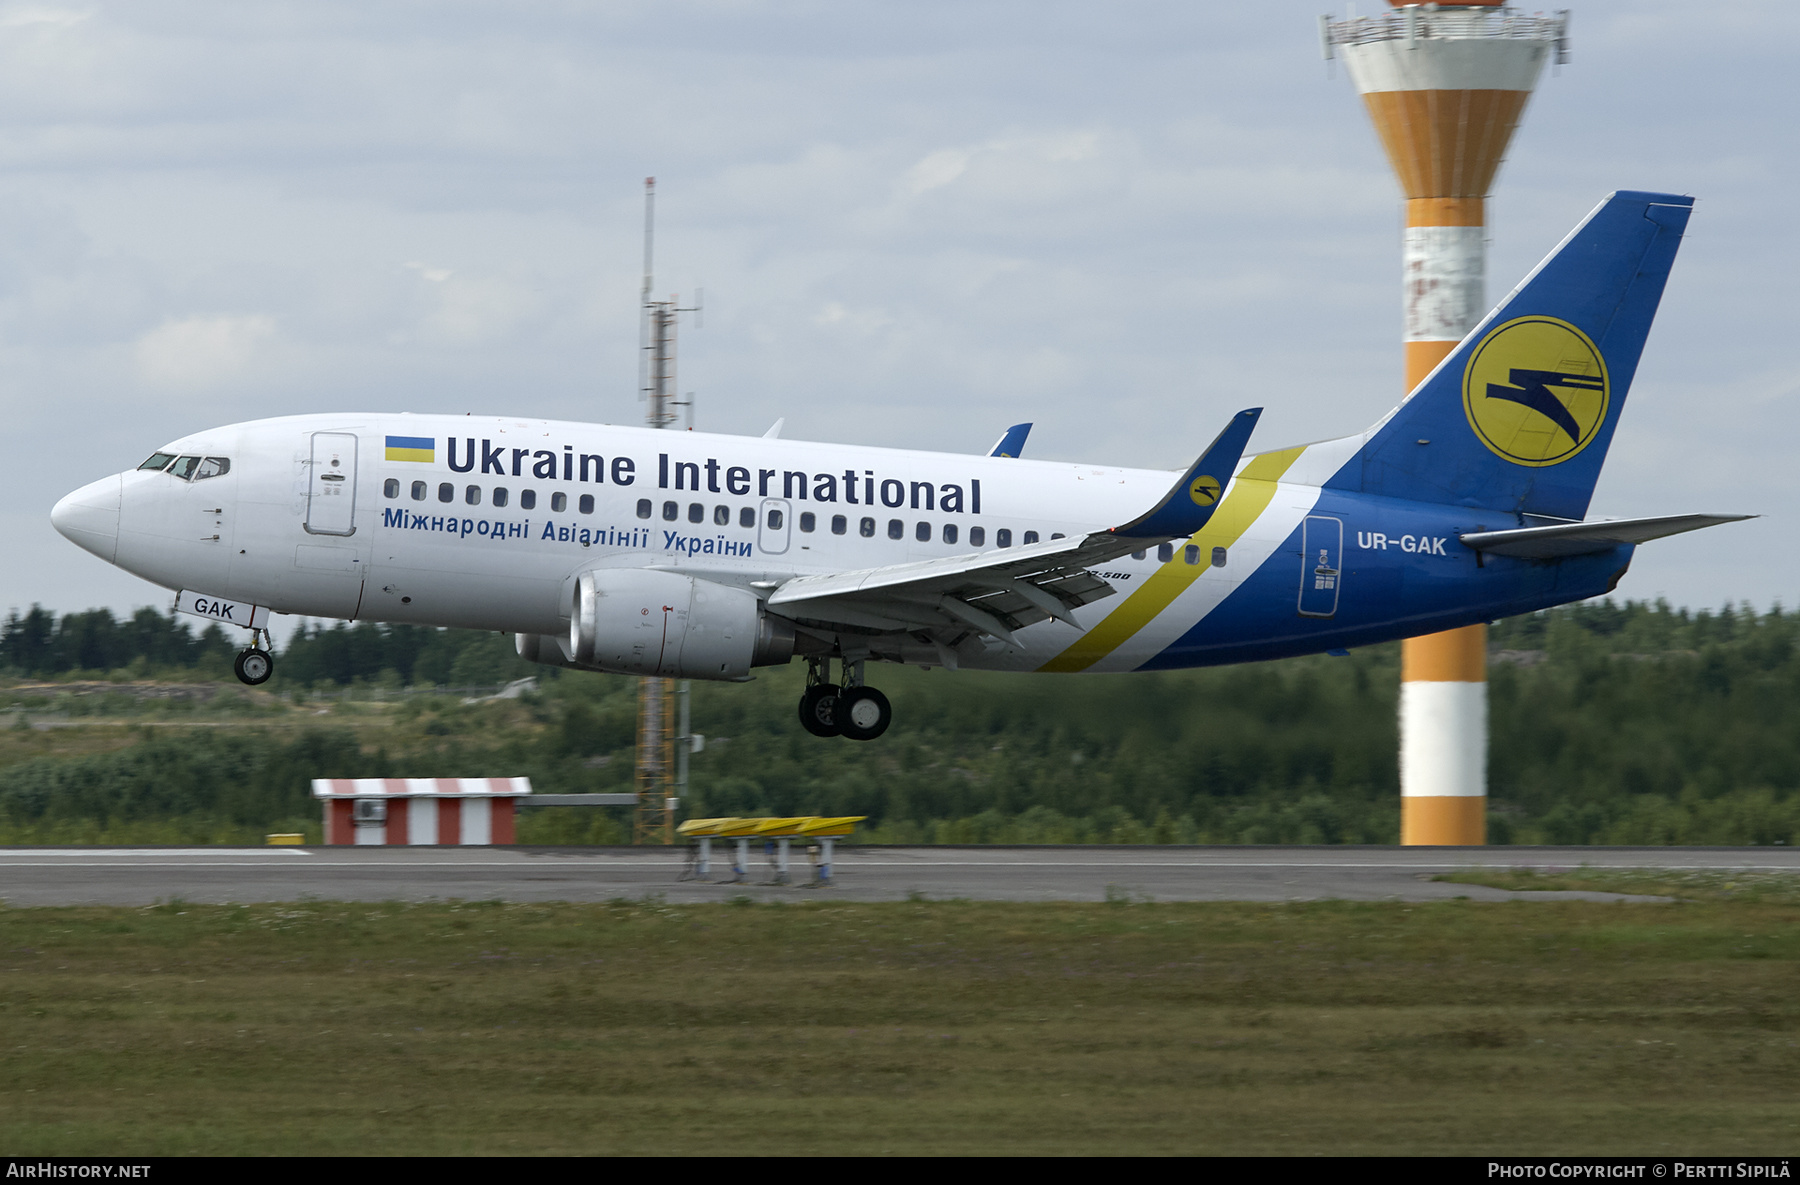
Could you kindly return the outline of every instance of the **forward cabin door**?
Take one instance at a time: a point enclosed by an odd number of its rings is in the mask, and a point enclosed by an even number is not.
[[[308,478],[307,513],[304,528],[308,534],[347,537],[355,533],[354,519],[357,479],[357,436],[350,433],[319,432],[312,434]]]
[[[358,482],[358,436],[352,432],[311,432],[302,481],[306,492],[306,512],[302,527],[309,538],[293,547],[293,563],[282,582],[283,599],[297,612],[309,615],[353,619],[361,612],[372,532],[356,532],[354,520]]]

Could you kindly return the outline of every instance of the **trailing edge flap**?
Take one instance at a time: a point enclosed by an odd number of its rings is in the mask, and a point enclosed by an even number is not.
[[[1189,536],[1200,530],[1211,517],[1236,469],[1262,409],[1252,408],[1238,413],[1208,448],[1156,506],[1144,515],[1112,530],[1112,534],[1140,540],[1153,539],[1161,540]]]
[[[943,645],[972,630],[1015,645],[1014,631],[1053,617],[1079,629],[1071,610],[1113,594],[1113,587],[1087,569],[1146,547],[1149,542],[1185,537],[1199,530],[1211,516],[1235,470],[1262,409],[1240,412],[1155,508],[1124,526],[1088,535],[954,557],[786,581],[768,597],[768,609],[785,617],[875,631],[926,631]]]
[[[1070,610],[1113,594],[1112,586],[1086,569],[1143,547],[1143,542],[1101,533],[949,558],[788,580],[772,593],[767,602],[770,611],[786,617],[881,632],[931,631],[941,642],[971,630],[1013,643],[1013,631],[1053,617],[1075,625]]]
[[[1623,544],[1636,544],[1671,535],[1758,516],[1690,514],[1609,521],[1567,523],[1502,530],[1465,533],[1459,537],[1464,544],[1479,551],[1520,558],[1551,559],[1606,551]]]

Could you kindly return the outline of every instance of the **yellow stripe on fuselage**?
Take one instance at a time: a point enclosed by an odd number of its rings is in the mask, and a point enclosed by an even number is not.
[[[429,462],[435,462],[435,449],[388,447],[384,458],[388,461]]]
[[[1067,649],[1038,669],[1044,672],[1078,672],[1105,658],[1144,628],[1208,570],[1211,548],[1232,546],[1264,512],[1275,496],[1278,481],[1302,454],[1305,446],[1258,455],[1249,461],[1230,488],[1230,492],[1206,525],[1189,540],[1189,545],[1201,547],[1201,563],[1189,565],[1179,554],[1163,565],[1108,615]]]

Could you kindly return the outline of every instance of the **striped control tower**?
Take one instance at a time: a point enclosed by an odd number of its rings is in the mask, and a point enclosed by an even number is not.
[[[1470,0],[1457,4],[1405,4],[1389,0],[1394,11],[1358,19],[1321,19],[1324,56],[1342,58],[1366,105],[1407,200],[1402,249],[1405,389],[1412,391],[1485,316],[1485,203],[1503,155],[1546,61],[1566,61],[1567,13],[1528,16],[1493,0]],[[1487,719],[1485,656],[1486,626],[1478,625],[1404,641],[1400,700],[1402,843],[1410,845],[1478,845],[1485,842]]]

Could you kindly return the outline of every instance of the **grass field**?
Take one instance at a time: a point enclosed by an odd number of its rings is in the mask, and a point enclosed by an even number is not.
[[[1578,903],[1005,905],[952,902],[695,906],[303,903],[279,906],[0,910],[0,1147],[10,1154],[349,1153],[1783,1153],[1800,1144],[1800,906],[1785,899],[1716,898],[1666,905]]]

